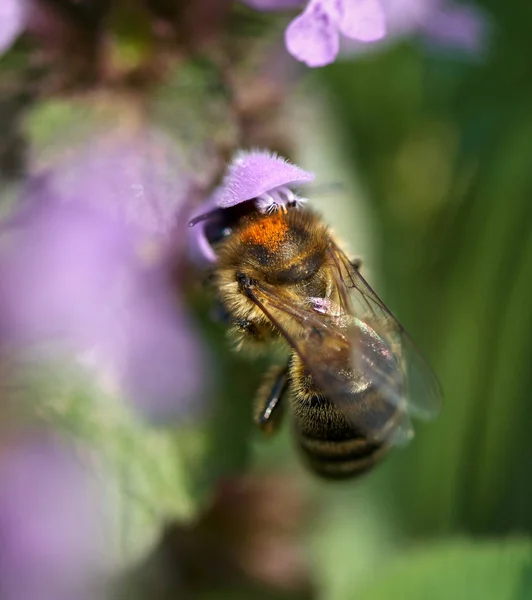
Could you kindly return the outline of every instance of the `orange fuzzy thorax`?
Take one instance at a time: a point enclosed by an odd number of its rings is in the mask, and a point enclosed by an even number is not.
[[[277,251],[285,239],[288,228],[288,224],[283,214],[278,213],[250,223],[250,225],[243,230],[241,234],[241,241],[245,243],[250,243],[262,246],[273,252]]]

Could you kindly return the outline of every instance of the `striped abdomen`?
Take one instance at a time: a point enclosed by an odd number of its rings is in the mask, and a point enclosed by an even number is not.
[[[291,362],[290,375],[292,391],[292,409],[296,438],[308,466],[320,476],[335,479],[354,477],[369,469],[383,457],[389,447],[389,441],[403,414],[401,408],[384,400],[380,389],[370,382],[355,381],[356,376],[353,372],[353,392],[331,402],[315,384],[313,379],[305,370],[298,356],[294,355]]]
[[[329,423],[323,423],[320,432],[314,428],[310,430],[296,420],[296,435],[300,448],[309,467],[315,472],[322,477],[338,479],[356,476],[369,469],[385,454],[387,447],[384,443],[372,441],[353,430],[348,428],[341,430],[330,427]],[[312,410],[308,416],[313,419]]]

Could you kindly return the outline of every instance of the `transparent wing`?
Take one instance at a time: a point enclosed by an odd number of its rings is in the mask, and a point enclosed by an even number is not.
[[[334,270],[337,278],[338,299],[342,312],[354,315],[357,319],[369,326],[386,344],[400,361],[404,379],[404,386],[396,386],[380,363],[373,360],[371,354],[365,350],[366,343],[360,327],[351,327],[348,336],[350,340],[353,354],[353,364],[364,372],[367,377],[379,383],[389,401],[406,405],[407,412],[413,416],[425,420],[433,419],[439,414],[442,404],[442,392],[437,377],[428,363],[423,357],[401,325],[359,272],[351,263],[341,249],[334,244],[330,251]]]
[[[277,288],[258,282],[253,282],[246,290],[247,295],[264,313],[299,356],[305,369],[312,377],[323,396],[336,405],[356,431],[375,441],[385,441],[390,444],[402,444],[411,439],[413,432],[402,394],[397,390],[403,386],[403,373],[399,361],[384,340],[380,340],[375,332],[349,314],[323,310],[323,305],[304,307],[295,304]],[[353,363],[352,332],[359,327],[363,327],[356,339],[357,343],[364,345],[365,356],[376,366],[374,370],[385,380],[385,385],[377,385],[366,377]]]

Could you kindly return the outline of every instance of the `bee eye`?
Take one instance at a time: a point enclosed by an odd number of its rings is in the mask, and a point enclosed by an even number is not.
[[[218,222],[213,221],[205,226],[205,234],[210,244],[216,243],[229,236],[232,232],[232,228]]]

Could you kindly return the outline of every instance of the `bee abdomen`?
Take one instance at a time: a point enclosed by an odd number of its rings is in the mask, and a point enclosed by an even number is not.
[[[351,439],[333,440],[325,440],[313,438],[299,433],[299,444],[303,454],[310,468],[317,474],[325,478],[336,479],[349,478],[361,474],[369,469],[378,462],[387,449],[386,444],[372,441],[356,437]]]

